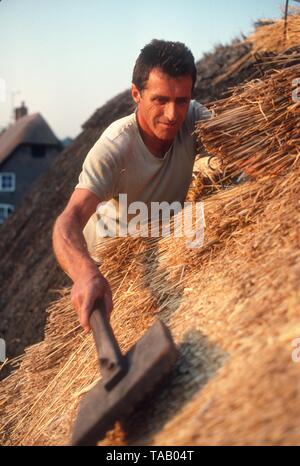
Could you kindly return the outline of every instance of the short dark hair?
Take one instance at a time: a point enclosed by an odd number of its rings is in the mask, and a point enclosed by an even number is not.
[[[158,68],[164,73],[172,77],[177,77],[185,75],[190,75],[192,79],[192,91],[196,82],[197,72],[193,54],[187,46],[180,42],[174,42],[154,39],[142,49],[140,54],[136,61],[133,72],[132,83],[135,84],[139,91],[145,89],[151,69]]]

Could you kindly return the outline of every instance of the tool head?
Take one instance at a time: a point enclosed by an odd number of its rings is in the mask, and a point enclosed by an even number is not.
[[[127,372],[119,382],[109,391],[105,387],[101,379],[81,400],[72,436],[72,445],[94,445],[105,436],[106,432],[119,420],[124,419],[133,409],[136,404],[143,399],[146,394],[169,373],[177,357],[177,351],[169,330],[161,321],[157,320],[143,336],[129,351],[125,356],[126,360]]]

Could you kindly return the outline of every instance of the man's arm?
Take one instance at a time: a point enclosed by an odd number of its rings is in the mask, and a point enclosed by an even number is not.
[[[98,298],[103,298],[108,314],[112,309],[112,297],[110,288],[107,281],[89,255],[86,242],[83,235],[83,230],[88,220],[95,211],[100,201],[98,197],[87,189],[75,189],[64,211],[60,214],[55,223],[53,231],[53,248],[58,262],[62,268],[71,278],[74,284],[71,293],[71,301],[78,314],[80,323],[86,331],[90,331],[89,320],[89,316],[95,301]]]

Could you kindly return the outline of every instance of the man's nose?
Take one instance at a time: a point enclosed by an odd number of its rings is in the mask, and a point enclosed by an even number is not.
[[[170,102],[168,103],[167,103],[165,107],[165,111],[164,113],[166,118],[171,122],[175,122],[176,120],[176,106],[174,103]]]

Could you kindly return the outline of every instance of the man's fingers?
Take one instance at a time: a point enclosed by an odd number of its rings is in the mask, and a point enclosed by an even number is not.
[[[101,292],[95,297],[90,297],[90,299],[80,306],[79,315],[80,324],[81,324],[87,334],[90,330],[90,324],[89,322],[91,313],[94,307],[96,299],[103,299],[104,305],[108,316],[108,318],[112,310],[113,305],[112,304],[112,296],[110,290],[105,290],[104,294],[103,296],[103,292]]]
[[[87,326],[83,327],[83,329],[85,334],[89,333],[91,329],[90,326]]]
[[[90,315],[97,299],[103,299],[108,319],[113,308],[112,293],[108,281],[102,275],[97,280],[92,281],[87,281],[86,285],[84,282],[80,281],[73,286],[71,293],[71,301],[73,306],[77,312],[80,324],[87,334],[90,330]]]
[[[89,321],[90,313],[91,309],[84,308],[79,311],[79,321],[81,325],[84,329],[85,333],[88,333],[90,330],[90,326]]]

